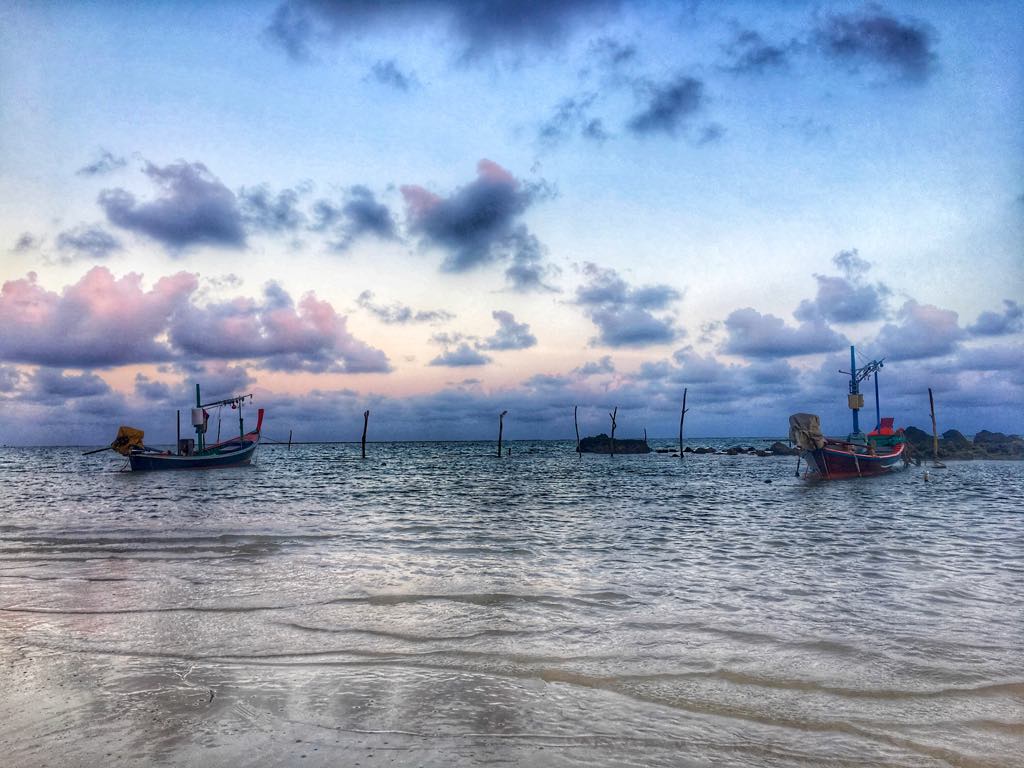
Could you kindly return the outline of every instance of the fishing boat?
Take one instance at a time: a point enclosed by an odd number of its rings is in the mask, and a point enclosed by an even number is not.
[[[221,468],[243,466],[253,462],[259,444],[264,412],[263,408],[258,408],[256,428],[246,433],[242,410],[246,400],[252,401],[252,393],[206,403],[201,402],[200,386],[196,384],[196,406],[191,409],[191,422],[196,434],[196,438],[181,438],[180,411],[178,411],[177,451],[153,449],[144,445],[144,431],[123,425],[111,445],[98,451],[113,450],[127,457],[131,471],[142,471]],[[220,419],[218,418],[217,439],[212,443],[207,443],[207,432],[210,422],[210,409],[221,409],[227,407],[238,412],[238,434],[220,441]]]
[[[790,416],[790,438],[801,451],[800,459],[807,462],[807,475],[825,479],[840,479],[884,475],[901,468],[907,463],[907,446],[903,430],[894,428],[894,418],[881,416],[878,391],[878,370],[883,367],[883,360],[873,360],[860,368],[856,366],[855,348],[851,346],[851,366],[850,376],[848,403],[852,413],[853,431],[844,439],[826,437],[822,434],[818,415],[801,413]],[[874,374],[876,417],[875,428],[866,434],[860,431],[859,412],[864,406],[864,397],[860,390],[860,382]]]

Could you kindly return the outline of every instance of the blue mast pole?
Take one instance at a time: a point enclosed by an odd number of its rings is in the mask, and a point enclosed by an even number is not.
[[[859,390],[857,378],[857,372],[855,356],[855,348],[852,344],[850,348],[851,364],[851,373],[850,394],[854,396],[859,394]],[[859,434],[859,408],[852,408],[852,414],[853,434]]]
[[[881,424],[880,415],[879,390],[878,379],[878,371],[876,367],[874,374],[875,401],[876,405],[876,425],[875,430],[880,429],[880,422]]]

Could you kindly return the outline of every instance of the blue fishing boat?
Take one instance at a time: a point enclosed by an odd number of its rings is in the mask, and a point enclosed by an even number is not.
[[[132,446],[127,454],[132,471],[196,469],[207,469],[242,466],[252,463],[258,448],[264,412],[263,408],[258,408],[256,429],[247,433],[244,426],[243,409],[246,399],[252,400],[252,393],[202,404],[199,384],[196,384],[196,407],[191,409],[191,421],[197,437],[183,439],[180,435],[180,411],[177,452],[153,450],[140,444]],[[206,438],[210,417],[209,409],[225,407],[238,411],[238,434],[228,439],[208,444]]]
[[[107,447],[85,453],[89,454],[107,450],[112,450],[126,457],[132,471],[140,471],[225,468],[247,465],[253,462],[260,440],[264,409],[258,408],[256,428],[246,433],[243,415],[243,407],[247,398],[251,403],[252,393],[206,403],[201,402],[200,386],[196,384],[196,407],[191,409],[191,421],[196,434],[195,438],[181,438],[180,410],[178,414],[178,430],[176,451],[155,449],[144,445],[144,431],[126,426],[121,427],[115,440]],[[205,441],[210,420],[210,409],[221,409],[227,407],[238,412],[238,434],[220,441],[220,421],[219,417],[216,442],[211,443]]]
[[[859,368],[856,365],[855,348],[851,345],[851,366],[850,377],[848,404],[852,411],[853,430],[845,439],[825,437],[822,433],[818,416],[804,413],[795,414],[790,417],[790,439],[801,451],[800,459],[807,462],[807,475],[825,479],[842,479],[883,475],[903,467],[908,462],[906,441],[902,429],[895,429],[893,417],[881,417],[878,389],[878,370],[883,367],[883,360],[874,360]],[[864,405],[864,397],[859,388],[860,382],[874,374],[876,414],[876,427],[866,434],[860,432],[859,411]]]

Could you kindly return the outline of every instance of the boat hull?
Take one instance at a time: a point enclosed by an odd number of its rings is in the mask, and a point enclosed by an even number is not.
[[[218,450],[218,452],[189,456],[148,452],[137,452],[129,455],[129,462],[132,471],[154,471],[196,469],[210,469],[243,466],[251,463],[258,447],[258,442],[248,442],[239,449]]]
[[[825,479],[843,479],[883,475],[903,468],[905,444],[900,443],[882,453],[871,454],[867,452],[856,451],[846,448],[828,446],[803,453],[810,471]]]

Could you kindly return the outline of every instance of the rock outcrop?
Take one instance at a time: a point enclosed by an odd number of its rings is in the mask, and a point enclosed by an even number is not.
[[[643,454],[648,453],[652,450],[644,439],[625,439],[615,438],[613,451],[611,438],[605,433],[595,436],[589,436],[581,439],[579,449],[581,453],[588,453],[609,454],[613,452],[619,454]]]
[[[983,430],[974,435],[973,442],[957,430],[951,429],[943,433],[938,442],[938,459],[1009,459],[1024,460],[1024,437]],[[905,435],[915,455],[921,458],[931,457],[933,450],[932,434],[912,426],[905,429]]]

